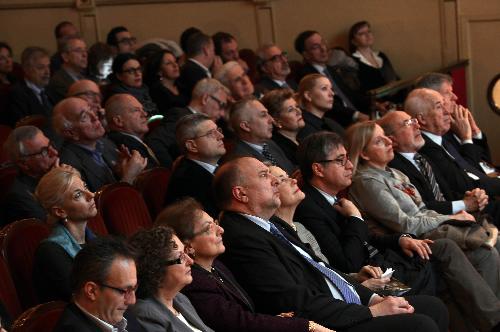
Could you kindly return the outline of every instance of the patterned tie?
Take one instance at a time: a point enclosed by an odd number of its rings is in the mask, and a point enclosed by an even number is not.
[[[277,161],[269,150],[269,147],[267,143],[264,143],[262,146],[262,155],[268,160],[269,160],[272,165],[275,166],[277,165]]]
[[[350,284],[336,273],[330,269],[318,263],[309,257],[302,255],[302,256],[306,261],[320,272],[333,283],[333,284],[343,296],[344,300],[348,303],[361,304],[359,296],[350,288]],[[272,235],[273,235],[286,244],[296,250],[293,245],[279,230],[274,224],[270,223],[270,231]]]
[[[423,156],[415,152],[414,159],[418,166],[420,171],[424,176],[428,182],[431,186],[434,196],[437,201],[446,201],[441,191],[437,182],[431,166],[428,162]]]

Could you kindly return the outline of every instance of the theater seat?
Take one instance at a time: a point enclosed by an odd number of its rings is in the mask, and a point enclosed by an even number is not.
[[[148,228],[152,226],[152,220],[147,206],[139,191],[127,183],[119,182],[121,183],[110,184],[103,187],[100,191],[96,193],[96,202],[98,210],[104,220],[107,230],[112,234],[117,234],[129,237],[142,228]]]
[[[37,114],[39,115],[29,115],[24,117],[17,121],[15,127],[25,126],[29,125],[34,126],[40,129],[40,130],[44,129],[45,126],[47,122],[47,118],[45,116],[41,115]]]
[[[153,221],[164,206],[165,197],[171,172],[169,169],[159,167],[157,168],[153,168],[142,172],[137,178],[134,184],[141,194],[148,207],[148,208]]]
[[[39,243],[49,235],[50,231],[48,225],[37,219],[33,218],[16,221],[4,227],[0,233],[0,239],[2,254],[6,261],[12,276],[23,310],[29,308],[39,303],[33,284],[32,278],[34,255]]]
[[[53,301],[51,302],[41,304],[29,309],[22,314],[13,324],[10,331],[13,332],[52,332],[67,304],[61,301]]]
[[[109,233],[102,217],[100,213],[97,213],[95,217],[90,219],[87,223],[87,227],[91,229],[94,234],[104,236],[104,235],[108,235]]]
[[[13,320],[19,316],[22,311],[21,307],[15,287],[14,282],[11,276],[10,271],[4,258],[0,254],[0,299],[11,318]]]

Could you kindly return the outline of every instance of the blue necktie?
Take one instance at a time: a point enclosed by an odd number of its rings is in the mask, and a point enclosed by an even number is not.
[[[442,142],[442,146],[447,153],[454,158],[457,163],[460,167],[473,174],[479,177],[480,178],[486,178],[487,176],[482,172],[472,165],[466,160],[464,159],[460,153],[447,139],[443,137]]]
[[[306,261],[320,272],[333,283],[338,290],[342,295],[346,303],[361,304],[359,297],[349,286],[351,285],[336,273],[330,269],[318,263],[309,257],[301,254],[301,255]],[[280,240],[290,246],[295,250],[296,250],[293,245],[279,230],[274,224],[270,223],[270,233]]]

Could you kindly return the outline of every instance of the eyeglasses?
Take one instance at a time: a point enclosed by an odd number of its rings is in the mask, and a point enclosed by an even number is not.
[[[180,252],[180,256],[177,258],[172,260],[168,260],[163,263],[167,266],[182,264],[185,264],[190,257],[189,258],[189,253],[192,253],[192,251],[186,248],[184,252]]]
[[[137,74],[142,73],[142,67],[138,67],[134,68],[131,68],[123,70],[122,73],[126,73],[127,74],[133,75]]]
[[[219,226],[219,224],[218,220],[214,219],[213,221],[209,221],[208,225],[202,230],[201,230],[197,232],[193,233],[193,238],[200,235],[209,235],[213,233],[214,229],[217,229],[217,226]]]
[[[21,156],[25,158],[31,157],[34,157],[39,156],[43,158],[47,157],[49,155],[49,151],[51,148],[55,150],[55,147],[52,141],[49,141],[48,145],[46,147],[40,148],[42,149],[38,152],[25,155]]]
[[[102,283],[99,283],[100,286],[106,288],[110,289],[115,291],[124,297],[124,298],[129,299],[137,290],[139,285],[137,283],[136,285],[132,287],[128,287],[124,289],[122,288],[116,287]]]
[[[117,43],[120,44],[125,44],[132,45],[136,44],[137,40],[137,38],[135,37],[131,37],[129,38],[124,38],[118,41]]]
[[[322,40],[321,43],[317,43],[310,46],[308,50],[309,51],[316,51],[328,48],[326,42]]]
[[[408,127],[413,126],[417,124],[418,124],[418,120],[415,118],[411,118],[403,121],[403,126]]]
[[[269,62],[275,62],[282,59],[286,60],[288,59],[288,55],[287,52],[283,51],[282,53],[278,54],[275,55],[268,59],[264,61],[264,63]]]
[[[212,95],[209,95],[209,97],[217,103],[220,109],[226,109],[228,105],[228,104],[223,102],[219,99],[216,97]]]
[[[351,158],[347,155],[345,155],[334,159],[330,159],[317,161],[317,163],[327,163],[332,162],[342,167],[344,167],[350,159]]]
[[[196,139],[204,137],[214,138],[215,139],[221,136],[223,136],[223,132],[221,128],[219,127],[217,127],[217,128],[209,130],[208,132],[202,135],[197,136],[192,138],[192,139]]]

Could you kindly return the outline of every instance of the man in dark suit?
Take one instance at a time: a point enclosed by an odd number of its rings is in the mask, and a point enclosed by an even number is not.
[[[223,159],[228,160],[236,156],[250,156],[264,162],[279,166],[290,175],[296,170],[296,166],[289,160],[279,146],[272,140],[273,120],[264,106],[257,99],[250,97],[241,100],[234,105],[231,111],[230,122],[236,136],[234,147],[230,153]]]
[[[197,113],[202,113],[208,116],[215,122],[222,118],[227,107],[227,100],[229,92],[221,83],[214,79],[207,78],[198,82],[193,90],[192,98],[190,104],[184,108],[174,108],[170,109],[162,120],[162,123],[149,134],[145,137],[145,142],[149,145],[156,155],[159,161],[161,166],[170,168],[176,158],[180,155],[175,138],[175,126],[177,121],[181,118],[186,115]]]
[[[218,217],[219,210],[216,205],[213,198],[212,187],[213,175],[220,159],[226,152],[223,140],[224,136],[217,125],[207,116],[200,113],[185,116],[176,124],[176,140],[183,157],[179,163],[174,169],[169,182],[165,200],[167,204],[171,203],[186,196],[192,197],[202,204],[205,211],[214,218]]]
[[[15,129],[11,132],[4,145],[5,150],[7,151],[11,160],[17,165],[19,172],[10,188],[3,188],[7,193],[3,203],[4,217],[0,226],[18,220],[28,218],[37,218],[41,220],[46,220],[46,211],[38,202],[33,195],[40,178],[52,168],[59,163],[58,152],[47,137],[37,127],[31,126],[22,126]]]
[[[33,115],[43,115],[48,119],[50,118],[53,106],[46,93],[45,89],[49,83],[50,78],[49,57],[48,52],[39,47],[28,47],[23,52],[21,57],[24,74],[24,80],[19,82],[13,87],[9,97],[8,123],[13,126],[19,120],[26,116]]]
[[[214,181],[214,189],[217,201],[224,210],[220,223],[225,229],[225,239],[226,252],[223,256],[224,261],[254,301],[257,311],[272,314],[292,311],[297,316],[313,320],[327,327],[347,331],[380,331],[384,330],[397,331],[445,331],[447,327],[447,316],[442,304],[436,298],[424,296],[408,297],[408,301],[398,297],[382,298],[343,274],[323,263],[302,243],[292,238],[288,238],[281,229],[268,221],[281,203],[278,188],[278,180],[270,174],[268,167],[255,158],[245,157],[223,164],[216,173]]]
[[[127,94],[115,94],[106,103],[106,117],[109,130],[108,137],[113,142],[119,147],[123,145],[130,151],[134,150],[139,152],[143,158],[147,159],[147,169],[159,166],[159,162],[156,156],[152,150],[143,140],[144,136],[149,130],[147,120],[147,116],[140,102],[134,96]]]
[[[53,114],[53,122],[54,128],[59,135],[64,138],[64,142],[60,150],[61,162],[71,165],[77,169],[91,191],[98,191],[103,185],[116,182],[120,179],[125,182],[132,183],[136,177],[146,166],[147,162],[138,151],[118,150],[115,144],[104,137],[105,131],[95,113],[90,107],[87,102],[79,98],[71,97],[65,99],[56,105]]]
[[[258,68],[262,75],[260,80],[255,87],[257,91],[263,94],[269,91],[282,88],[289,88],[295,91],[297,90],[297,83],[292,79],[287,79],[291,72],[290,66],[289,66],[287,53],[283,51],[275,44],[266,44],[261,46],[257,52],[258,60]]]
[[[308,74],[317,73],[325,75],[332,84],[332,88],[335,93],[335,98],[332,111],[329,115],[344,126],[347,126],[353,122],[366,120],[370,117],[362,112],[368,112],[369,105],[364,97],[360,93],[353,90],[344,83],[340,75],[337,74],[335,69],[327,64],[329,59],[326,41],[322,37],[317,31],[308,30],[300,33],[295,39],[294,46],[297,52],[303,56],[304,60],[303,66],[298,74],[298,81]]]
[[[188,38],[186,46],[186,53],[187,61],[181,68],[180,75],[177,82],[178,82],[180,88],[186,96],[190,97],[197,82],[204,78],[211,78],[212,76],[210,69],[214,62],[215,57],[214,48],[214,44],[211,37],[201,32],[192,35]]]
[[[55,332],[71,331],[88,332],[117,331],[143,331],[134,317],[126,311],[129,305],[133,305],[136,301],[135,292],[138,286],[137,281],[135,257],[126,244],[122,240],[108,237],[94,240],[82,249],[75,258],[71,278],[74,295],[73,302],[67,305],[54,329]]]

